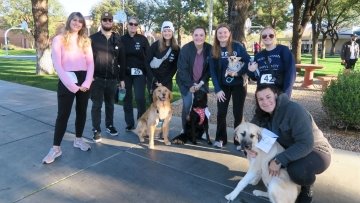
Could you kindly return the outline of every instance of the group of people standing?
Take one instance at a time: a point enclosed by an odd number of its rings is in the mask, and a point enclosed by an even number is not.
[[[136,32],[140,21],[135,17],[129,17],[127,25],[127,34],[120,36],[112,31],[113,25],[113,15],[106,11],[101,17],[101,26],[100,31],[88,37],[86,31],[85,20],[81,13],[75,11],[68,18],[63,32],[55,37],[52,44],[52,57],[55,68],[59,76],[57,95],[58,99],[58,113],[56,121],[53,146],[42,162],[51,163],[62,154],[60,145],[65,133],[73,102],[76,98],[75,138],[73,146],[85,152],[92,147],[82,139],[86,118],[86,112],[89,96],[93,103],[91,111],[93,139],[96,143],[101,141],[101,106],[105,102],[105,120],[106,132],[114,136],[119,135],[113,121],[116,88],[126,89],[126,95],[124,99],[124,110],[126,126],[126,131],[134,130],[135,122],[133,111],[133,92],[136,100],[138,119],[145,111],[145,90],[147,85],[149,94],[158,86],[166,86],[170,91],[174,87],[172,78],[176,75],[176,81],[180,90],[183,102],[182,115],[182,126],[184,130],[192,104],[193,93],[200,89],[209,92],[209,80],[212,79],[217,102],[217,121],[216,136],[214,146],[220,148],[227,144],[226,117],[230,100],[233,102],[234,128],[243,121],[243,112],[245,100],[247,93],[247,75],[252,79],[257,81],[256,102],[257,109],[253,121],[261,127],[265,127],[279,135],[279,142],[287,149],[275,158],[269,167],[274,171],[279,170],[281,166],[291,168],[293,181],[303,186],[303,202],[310,202],[312,196],[310,196],[311,187],[315,181],[315,175],[324,171],[329,166],[331,147],[307,111],[299,105],[290,100],[292,89],[296,75],[294,59],[289,49],[285,46],[276,44],[276,31],[270,27],[266,27],[260,32],[261,42],[266,48],[256,54],[253,61],[241,43],[233,41],[230,27],[226,24],[219,24],[216,29],[213,46],[206,42],[206,28],[196,26],[192,32],[192,41],[186,44],[181,49],[174,38],[175,28],[169,20],[162,23],[161,30],[161,38],[150,46],[146,37]],[[227,72],[229,56],[241,57],[243,67],[237,72]],[[158,66],[149,65],[154,58],[163,59],[162,63]],[[292,112],[297,112],[300,116],[296,115]]]

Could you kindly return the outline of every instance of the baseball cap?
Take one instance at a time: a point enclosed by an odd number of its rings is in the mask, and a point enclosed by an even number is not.
[[[164,29],[169,29],[173,31],[171,32],[175,32],[175,30],[172,22],[168,21],[164,21],[161,27],[161,31],[162,33]]]
[[[101,16],[101,19],[109,19],[113,20],[113,15],[112,14],[108,12],[104,12]]]

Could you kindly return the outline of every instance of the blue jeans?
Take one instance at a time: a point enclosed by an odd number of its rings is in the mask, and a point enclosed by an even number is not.
[[[186,95],[182,95],[183,106],[182,107],[182,129],[185,130],[187,116],[189,115],[191,109],[193,97],[193,92],[192,94],[189,90]]]
[[[105,106],[105,123],[106,127],[113,125],[114,108],[115,98],[115,94],[117,87],[117,83],[118,83],[116,79],[106,79],[95,77],[95,79],[92,84],[91,87],[91,99],[93,103],[91,111],[92,121],[93,130],[97,130],[97,131],[101,132],[101,126],[100,128],[101,120],[101,110],[103,102],[104,100]]]

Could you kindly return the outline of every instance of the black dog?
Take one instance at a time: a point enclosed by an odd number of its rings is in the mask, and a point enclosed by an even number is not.
[[[197,144],[197,138],[201,139],[201,137],[205,132],[206,134],[207,143],[210,145],[213,143],[210,140],[210,139],[208,131],[209,127],[208,120],[207,116],[205,114],[205,110],[207,106],[207,93],[203,90],[200,89],[194,93],[194,97],[191,111],[189,117],[190,117],[188,121],[186,122],[186,126],[183,133],[179,135],[172,139],[172,143],[177,144],[183,144],[190,140],[193,144]]]

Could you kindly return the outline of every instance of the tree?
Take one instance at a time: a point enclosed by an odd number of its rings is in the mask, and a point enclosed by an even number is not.
[[[292,0],[293,10],[293,26],[292,47],[292,51],[294,55],[295,59],[295,63],[301,63],[301,41],[303,33],[307,24],[316,11],[319,4],[320,4],[321,0]]]
[[[228,13],[229,23],[231,26],[232,31],[233,39],[241,42],[245,41],[245,32],[244,27],[245,29],[245,23],[248,17],[248,9],[251,4],[254,0],[228,0]]]
[[[323,23],[323,18],[326,12],[326,8],[330,0],[323,0],[319,6],[317,10],[314,15],[311,19],[312,29],[312,58],[311,63],[313,64],[317,64],[318,54],[318,42],[319,36],[321,32],[323,26],[322,21]],[[325,47],[323,47],[322,50],[325,50]],[[326,40],[326,36],[324,37],[323,35],[323,39],[325,38]]]
[[[123,6],[122,4],[121,6],[121,1],[117,0],[105,0],[98,3],[92,7],[91,11],[90,11],[93,22],[91,30],[91,33],[96,32],[101,24],[101,15],[105,12],[109,12],[113,14],[115,14],[117,11],[122,10]],[[122,31],[123,25],[117,24],[116,23],[114,30],[119,33],[122,33],[123,35]],[[126,12],[127,16],[128,15],[130,14]]]
[[[326,14],[322,24],[327,25],[322,28],[323,38],[324,36],[323,43],[328,35],[330,37],[331,43],[330,55],[334,55],[335,51],[335,47],[338,40],[338,30],[342,28],[350,27],[355,24],[357,20],[359,15],[360,5],[360,0],[332,0],[325,6]]]
[[[290,21],[291,13],[289,12],[290,0],[256,0],[254,4],[253,3],[254,15],[253,22],[254,22],[260,25],[266,26],[268,25],[274,28],[285,29],[286,27],[286,23]]]
[[[45,50],[48,48],[49,44],[49,40],[48,19],[48,0],[31,0],[34,25],[34,35],[36,51],[37,60],[36,71],[37,75],[42,73],[41,69],[47,69],[45,68],[40,67],[40,63],[39,63],[43,56]]]
[[[189,30],[194,24],[201,25],[201,23],[193,23],[196,22],[203,22],[205,21],[200,19],[205,19],[204,15],[206,12],[206,2],[198,0],[166,0],[168,1],[160,0],[155,0],[158,7],[157,16],[154,20],[160,26],[162,22],[166,20],[170,20],[174,25],[176,29],[178,41],[179,45],[181,45],[181,35],[184,29]]]

